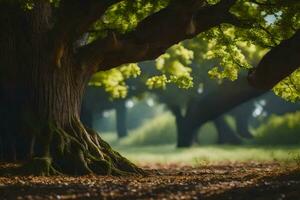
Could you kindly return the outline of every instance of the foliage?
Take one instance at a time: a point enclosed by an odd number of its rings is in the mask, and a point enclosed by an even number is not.
[[[90,42],[99,37],[103,37],[107,35],[109,31],[113,31],[119,33],[124,33],[132,31],[138,24],[142,20],[148,16],[156,12],[169,4],[169,0],[136,0],[134,1],[123,1],[112,6],[106,11],[103,17],[94,24],[94,30],[89,36],[89,40]]]
[[[130,145],[140,146],[149,145],[170,144],[174,144],[176,140],[176,127],[174,126],[175,120],[173,116],[169,113],[165,113],[158,116],[144,124],[143,126],[133,131],[132,132],[129,136],[122,141],[122,144],[132,146]]]
[[[166,85],[169,81],[165,75],[162,75],[158,76],[154,76],[148,79],[146,83],[146,84],[150,89],[159,88],[165,89],[166,87]]]
[[[131,130],[141,126],[149,122],[149,120],[155,117],[160,115],[164,112],[164,108],[163,105],[157,104],[156,105],[153,99],[150,95],[146,94],[144,98],[142,100],[136,98],[129,100],[134,102],[134,106],[132,108],[128,108],[127,113],[128,111],[127,120],[127,128]]]
[[[300,112],[294,112],[296,113],[292,113],[286,114],[282,116],[277,116],[275,115],[271,116],[267,122],[259,127],[255,132],[255,142],[259,144],[272,145],[281,145],[300,144]]]
[[[102,71],[95,74],[93,76],[91,79],[89,84],[91,85],[104,87],[105,91],[109,93],[110,94],[112,98],[123,98],[127,95],[128,89],[127,84],[126,86],[125,80],[131,78],[135,78],[140,75],[141,71],[137,64],[126,64],[128,65],[123,65],[117,68],[112,69],[107,71]]]
[[[187,65],[191,64],[191,61],[194,57],[194,52],[185,48],[185,47],[179,44],[172,46],[168,51],[157,59],[156,62],[157,69],[161,70],[162,72],[171,74],[176,75],[188,75],[191,70],[190,69],[185,67]]]
[[[192,69],[188,66],[192,63],[193,55],[193,51],[186,49],[182,44],[177,44],[168,49],[166,53],[156,59],[156,69],[163,73],[163,75],[155,76],[151,77],[147,80],[146,84],[150,89],[157,88],[161,88],[165,89],[168,82],[169,83],[174,83],[180,88],[187,89],[193,87],[193,78],[191,77],[191,73]]]
[[[248,46],[249,49],[253,48],[262,49],[260,57],[269,49],[277,45],[283,40],[289,38],[296,30],[300,28],[300,16],[299,11],[300,7],[300,3],[295,3],[295,1],[287,1],[283,2],[277,1],[261,1],[263,2],[253,1],[249,2],[245,1],[239,1],[231,10],[241,21],[238,26],[234,26],[226,24],[222,24],[202,34],[205,39],[209,41],[209,49],[206,54],[208,59],[215,58],[219,60],[218,66],[214,67],[209,71],[209,75],[214,78],[220,79],[227,78],[234,81],[237,77],[238,73],[241,69],[248,69],[254,67],[256,63],[251,63],[251,60],[248,59],[242,46]],[[298,100],[299,96],[298,88],[299,80],[299,70],[273,88],[276,94],[288,100],[294,101]]]
[[[244,68],[246,69],[250,68],[250,65],[244,54],[241,49],[237,39],[236,39],[235,33],[236,31],[234,27],[227,25],[220,25],[220,26],[211,30],[207,33],[205,37],[210,38],[209,50],[206,54],[206,58],[209,59],[217,58],[219,61],[218,66],[214,67],[209,71],[209,75],[213,78],[222,79],[227,78],[231,80],[235,80],[237,79],[240,68]],[[222,66],[223,70],[220,69]]]
[[[247,70],[254,67],[266,52],[271,48],[277,45],[283,40],[289,38],[296,30],[300,28],[300,16],[299,12],[300,7],[300,3],[290,0],[283,2],[275,0],[270,1],[257,1],[239,0],[230,11],[241,21],[235,25],[223,24],[219,25],[203,33],[191,40],[182,42],[173,46],[163,55],[156,60],[156,68],[161,73],[150,77],[145,81],[147,86],[151,89],[155,89],[160,88],[165,89],[169,83],[174,83],[180,88],[191,88],[195,85],[197,87],[199,83],[195,84],[195,78],[190,65],[194,63],[199,65],[205,61],[213,61],[207,70],[210,77],[217,79],[225,79],[236,80],[240,71]],[[139,0],[135,1],[123,1],[110,7],[102,18],[95,23],[94,28],[95,30],[89,34],[89,42],[98,37],[103,37],[111,31],[122,34],[133,30],[141,20],[165,7],[169,4],[170,0],[162,0],[158,1],[150,0]],[[277,85],[274,89],[276,94],[288,100],[295,101],[299,99],[298,84],[299,70],[292,75]],[[113,81],[102,81],[108,83],[112,83],[112,87],[108,84],[100,84],[108,89],[106,89],[114,98],[123,97],[127,94],[126,85],[120,75],[119,76],[115,69],[113,73],[120,79]],[[209,0],[208,4],[214,4],[219,1]],[[107,74],[101,78],[111,78]]]
[[[197,141],[200,146],[205,145],[217,144],[218,134],[214,124],[211,122],[209,122],[200,127],[200,129],[198,131],[197,137]]]
[[[298,69],[288,77],[283,80],[274,87],[273,90],[274,91],[276,95],[280,96],[285,99],[292,102],[295,102],[300,100],[300,70]]]
[[[208,43],[207,53],[201,52],[203,58],[210,60],[215,58],[219,61],[211,66],[209,72],[210,77],[218,79],[222,79],[227,78],[231,80],[237,79],[239,72],[244,69],[247,70],[255,66],[246,54],[243,47],[255,48],[266,51],[277,45],[282,41],[292,36],[300,27],[300,1],[288,0],[283,1],[277,0],[238,0],[231,9],[231,13],[235,15],[238,21],[232,25],[226,24],[219,25],[197,36]],[[170,0],[139,0],[131,1],[127,0],[112,5],[99,20],[95,22],[92,28],[88,33],[88,42],[93,41],[99,37],[103,37],[112,32],[116,33],[117,37],[120,34],[128,33],[134,30],[142,20],[164,8],[169,5]],[[200,54],[194,49],[189,47],[188,42],[183,42],[170,49],[157,60],[157,67],[163,74],[151,78],[146,84],[151,88],[165,88],[167,83],[174,83],[181,88],[192,88],[195,77],[191,75],[190,63],[193,61],[192,54]],[[274,92],[278,95],[290,101],[297,101],[300,95],[298,90],[299,80],[299,70],[292,75],[280,83],[274,88]],[[113,98],[124,97],[127,93],[125,85],[120,75],[114,70],[113,74],[119,78],[113,81],[102,81],[108,84],[99,84],[102,86],[107,87],[107,91],[111,94]],[[35,1],[31,0],[19,1],[21,0],[13,0],[22,4],[24,8],[29,10],[34,7]],[[54,6],[59,7],[60,0],[49,0]],[[216,4],[219,0],[208,0],[207,3],[212,4]],[[100,77],[111,79],[107,74]],[[195,43],[200,40],[195,39]],[[108,83],[113,83],[111,87]]]
[[[136,129],[132,131],[128,137],[123,139],[120,144],[127,146],[143,146],[156,145],[175,144],[177,135],[176,134],[176,126],[174,126],[175,122],[174,116],[170,112],[165,112],[156,117],[152,119],[145,121],[143,125]],[[202,145],[215,144],[217,140],[217,132],[213,123],[209,122],[211,123],[207,123],[199,129],[197,135],[197,140],[201,146]]]

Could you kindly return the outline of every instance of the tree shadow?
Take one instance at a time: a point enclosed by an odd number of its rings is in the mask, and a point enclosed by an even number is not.
[[[282,174],[278,176],[273,176],[265,178],[253,185],[247,187],[235,188],[230,189],[218,194],[212,195],[205,199],[210,200],[221,200],[219,199],[226,200],[264,200],[293,200],[300,199],[300,171],[298,168],[297,170],[290,172],[287,174]]]

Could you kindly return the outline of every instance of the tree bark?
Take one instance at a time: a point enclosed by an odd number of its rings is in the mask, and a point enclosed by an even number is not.
[[[121,101],[116,103],[116,124],[117,134],[119,139],[127,136],[128,135],[127,126],[127,109],[125,103],[125,101]]]
[[[276,84],[299,68],[300,64],[299,54],[300,50],[300,29],[298,29],[292,37],[283,41],[277,46],[271,49],[262,59],[259,63],[257,67],[256,67],[249,73],[248,78],[249,82],[253,87],[266,90],[273,88]]]
[[[59,59],[59,63],[54,59],[53,42],[46,34],[52,27],[51,20],[52,16],[51,7],[48,1],[37,1],[32,11],[25,12],[17,4],[9,2],[0,4],[0,23],[4,30],[0,32],[0,60],[1,80],[1,104],[6,106],[1,109],[0,140],[5,145],[0,149],[1,161],[21,161],[25,164],[14,171],[15,173],[45,175],[65,173],[78,175],[90,173],[105,174],[116,174],[143,173],[143,171],[112,149],[107,143],[103,141],[97,133],[82,124],[79,117],[82,98],[86,84],[90,77],[91,72],[81,67],[74,56],[73,47],[71,43],[64,44],[64,53]]]

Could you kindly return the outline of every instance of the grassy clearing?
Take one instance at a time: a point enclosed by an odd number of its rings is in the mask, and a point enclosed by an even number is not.
[[[140,163],[160,163],[164,164],[171,163],[180,163],[196,165],[204,163],[256,161],[263,162],[277,161],[282,162],[298,162],[300,167],[300,130],[299,122],[300,120],[300,112],[285,115],[280,117],[276,116],[271,117],[268,121],[260,126],[255,132],[255,138],[252,140],[245,140],[243,146],[215,145],[217,138],[217,133],[213,124],[209,122],[199,130],[198,139],[200,145],[185,149],[176,149],[174,145],[176,141],[176,132],[174,124],[174,118],[171,114],[167,112],[149,121],[144,125],[134,130],[130,131],[130,135],[122,140],[118,141],[115,133],[103,134],[104,139],[110,143],[114,147],[131,160]],[[231,118],[226,117],[229,123],[235,129],[235,125]]]
[[[175,122],[174,118],[170,112],[166,112],[158,116],[149,120],[141,126],[133,130],[128,131],[130,132],[128,137],[122,139],[119,144],[123,146],[141,146],[162,145],[166,145],[175,144],[177,139]],[[199,129],[198,134],[198,138],[199,144],[213,144],[217,142],[217,133],[215,128],[212,123],[207,123]],[[104,135],[105,139],[112,143],[116,143],[116,138],[112,135],[116,135],[116,133],[109,133]]]
[[[122,142],[117,143],[115,136],[112,134],[107,134],[103,137],[115,147],[118,151],[131,160],[137,163],[145,164],[150,163],[159,163],[163,164],[182,163],[192,165],[198,165],[221,162],[243,162],[248,161],[271,162],[273,161],[286,163],[287,162],[291,163],[294,162],[300,164],[300,146],[277,146],[273,147],[259,146],[254,146],[244,145],[246,146],[215,145],[195,146],[191,148],[181,149],[176,149],[174,145],[162,145],[140,146],[133,146],[122,145]]]
[[[266,144],[273,145],[299,145],[300,143],[300,112],[298,111],[299,112],[284,114],[286,115],[280,116],[272,115],[270,118],[257,129],[255,131],[255,142],[258,144],[262,144],[262,145]]]
[[[129,148],[118,148],[119,151],[128,158],[138,163],[182,163],[195,165],[212,163],[219,162],[234,162],[255,161],[268,162],[272,161],[287,162],[293,162],[298,161],[300,152],[300,147],[280,147],[272,148],[249,146],[236,147],[232,146],[215,146],[195,147],[187,149],[177,149],[171,145],[166,145],[162,146],[137,147]]]

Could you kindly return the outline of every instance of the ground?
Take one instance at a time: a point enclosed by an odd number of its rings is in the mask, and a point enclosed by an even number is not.
[[[288,199],[295,200],[300,199],[300,168],[296,165],[274,163],[269,163],[247,162],[248,163],[234,163],[212,164],[195,167],[171,164],[173,165],[160,164],[149,166],[144,166],[151,175],[145,176],[118,177],[106,176],[94,176],[92,175],[80,177],[63,176],[49,177],[35,177],[31,176],[23,177],[0,177],[0,200],[23,199],[39,199],[43,200],[52,199],[154,199],[227,199],[281,200]],[[6,166],[2,164],[2,167]]]
[[[255,200],[300,200],[300,146],[288,147],[236,146],[207,146],[182,149],[175,149],[175,145],[162,145],[160,146],[136,147],[115,146],[121,153],[148,171],[150,175],[146,176],[113,177],[109,176],[93,176],[93,175],[78,177],[66,176],[44,177],[22,176],[14,176],[0,177],[0,200],[27,199],[27,200],[68,199],[122,199],[126,200],[141,199],[209,199],[224,200],[228,199]],[[11,167],[12,165],[1,163],[0,168]]]

